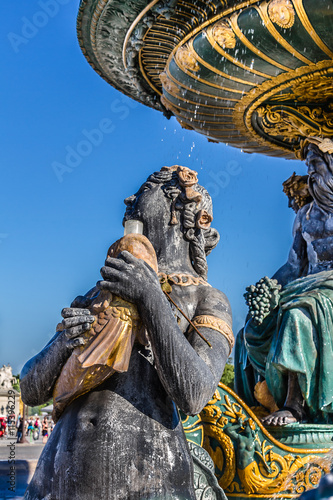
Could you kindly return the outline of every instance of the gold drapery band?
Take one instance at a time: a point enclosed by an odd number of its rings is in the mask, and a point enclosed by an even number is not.
[[[234,337],[232,329],[225,321],[221,319],[214,316],[208,315],[201,315],[195,317],[191,322],[197,327],[205,327],[213,329],[217,331],[223,335],[228,341],[230,348],[230,354],[234,345]],[[193,326],[190,326],[189,332],[193,330]]]

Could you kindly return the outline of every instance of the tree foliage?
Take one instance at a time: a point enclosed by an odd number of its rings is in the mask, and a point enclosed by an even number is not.
[[[234,365],[229,362],[225,365],[225,367],[221,380],[221,382],[227,386],[232,389],[234,388]]]

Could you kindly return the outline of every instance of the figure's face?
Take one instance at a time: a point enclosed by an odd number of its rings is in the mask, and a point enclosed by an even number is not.
[[[332,175],[327,164],[322,156],[316,152],[316,150],[309,148],[306,158],[305,162],[308,168],[309,180],[309,185],[316,186],[327,185],[332,179]]]
[[[163,184],[158,184],[150,182],[145,182],[141,187],[137,193],[125,199],[126,209],[124,217],[124,221],[133,219],[141,221],[144,225],[144,235],[147,231],[147,228],[152,226],[157,223],[162,224],[164,219],[170,217],[170,200],[165,195],[163,191]]]

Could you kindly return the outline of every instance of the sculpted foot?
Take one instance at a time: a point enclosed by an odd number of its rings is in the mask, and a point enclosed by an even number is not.
[[[304,415],[302,410],[289,407],[284,407],[279,410],[264,418],[260,421],[266,426],[281,426],[293,423],[302,422]]]

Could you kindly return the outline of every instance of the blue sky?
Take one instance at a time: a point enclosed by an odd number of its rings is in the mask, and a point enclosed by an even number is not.
[[[286,260],[290,246],[293,215],[281,185],[293,172],[306,173],[305,165],[299,162],[246,154],[225,145],[208,143],[204,137],[182,129],[174,118],[168,121],[161,113],[134,102],[111,87],[92,70],[81,53],[76,37],[77,0],[57,0],[53,17],[41,14],[43,1],[18,1],[1,3],[1,134],[0,165],[2,193],[0,201],[0,262],[1,288],[0,329],[0,364],[11,362],[16,374],[27,360],[41,349],[54,333],[56,325],[61,319],[60,312],[76,295],[84,293],[98,280],[108,246],[122,234],[123,199],[136,191],[149,174],[165,165],[182,164],[199,172],[199,182],[208,188],[214,199],[214,225],[221,233],[221,241],[209,258],[209,283],[227,293],[233,309],[235,332],[240,328],[246,312],[243,296],[245,287],[265,275],[272,275]],[[66,155],[70,155],[71,169],[62,173],[59,164],[66,164]],[[87,138],[95,143],[87,148]]]

